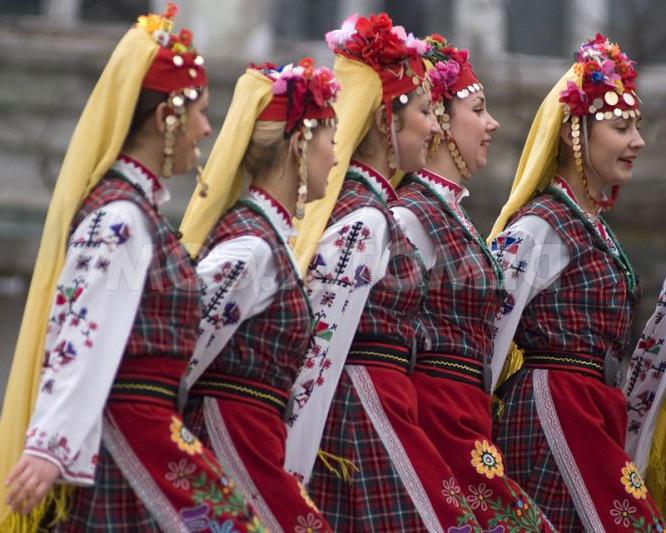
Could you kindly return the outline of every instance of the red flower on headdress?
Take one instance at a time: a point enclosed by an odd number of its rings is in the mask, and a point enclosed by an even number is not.
[[[588,98],[584,91],[579,88],[574,82],[568,80],[566,89],[560,93],[560,102],[567,105],[571,114],[578,116],[585,115],[588,109]]]
[[[327,41],[329,45],[345,51],[350,55],[358,58],[376,70],[382,70],[387,66],[394,65],[412,57],[417,57],[418,53],[415,47],[407,45],[407,35],[401,26],[394,27],[390,18],[385,12],[367,17],[356,17],[348,19],[343,25],[343,29],[327,33]],[[355,31],[350,31],[349,27],[353,22]]]
[[[191,31],[187,29],[181,29],[178,36],[178,41],[185,46],[189,48],[192,45],[193,35]]]
[[[178,13],[179,9],[179,7],[176,3],[168,2],[165,9],[163,17],[167,18],[172,19],[176,17]]]

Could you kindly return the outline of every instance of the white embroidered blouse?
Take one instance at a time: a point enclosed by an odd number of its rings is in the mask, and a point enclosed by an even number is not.
[[[78,226],[69,239],[64,266],[60,274],[50,312],[44,350],[44,363],[36,404],[26,437],[24,453],[50,460],[59,467],[62,479],[71,484],[92,485],[101,439],[102,414],[128,339],[141,298],[147,270],[152,258],[152,233],[148,216],[134,202],[114,201],[91,213]],[[169,193],[148,170],[129,158],[122,155],[112,167],[141,190],[153,205],[158,206],[169,200]]]
[[[308,482],[316,459],[328,412],[362,313],[372,286],[385,275],[390,257],[388,223],[382,211],[372,207],[365,207],[353,212],[328,227],[321,238],[317,251],[308,271],[305,282],[315,318],[314,337],[292,391],[294,412],[288,423],[288,432],[285,467],[304,483]],[[394,189],[384,177],[369,167],[352,162],[350,168],[361,175],[375,193],[387,202],[396,198]]]
[[[197,265],[197,271],[203,286],[203,309],[228,309],[218,320],[211,320],[205,315],[200,324],[199,335],[186,378],[187,385],[190,389],[232,337],[242,322],[264,312],[272,302],[278,289],[277,270],[273,251],[267,241],[259,237],[247,235],[219,242]],[[256,204],[264,213],[286,243],[296,235],[289,213],[277,200],[260,188],[251,187],[246,198]],[[286,247],[297,272],[296,262],[291,247]],[[225,291],[219,291],[224,285]]]
[[[664,376],[666,369],[666,319],[666,281],[665,279],[653,314],[646,324],[631,358],[630,365],[624,389],[628,402],[628,425],[626,443],[626,450],[642,473],[645,473],[655,430],[661,408],[666,397],[666,380]]]
[[[558,279],[570,262],[570,256],[567,246],[548,222],[537,216],[530,215],[521,218],[501,232],[491,244],[491,251],[499,262],[505,274],[505,286],[508,296],[495,321],[496,335],[494,341],[494,354],[492,360],[493,388],[497,385],[497,381],[505,362],[523,311],[534,297],[547,288]],[[620,254],[599,217],[586,213],[580,208],[599,234],[608,244],[613,253]],[[564,178],[556,175],[551,185],[566,195],[576,207],[580,205],[574,193]]]

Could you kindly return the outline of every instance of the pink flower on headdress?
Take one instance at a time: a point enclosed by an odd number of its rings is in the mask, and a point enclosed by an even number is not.
[[[346,41],[350,39],[353,35],[357,33],[356,27],[356,23],[359,17],[359,14],[353,14],[345,19],[340,29],[330,31],[325,34],[325,39],[330,50],[335,52],[335,49],[343,46]]]
[[[447,61],[440,61],[435,64],[433,68],[428,71],[428,76],[432,84],[432,99],[435,101],[440,101],[446,98],[452,98],[449,88],[457,82],[461,69],[460,64],[453,60]]]
[[[568,81],[566,90],[561,92],[559,101],[564,104],[566,104],[569,108],[570,113],[577,116],[582,116],[587,113],[588,105],[588,99],[586,94],[572,81]]]
[[[615,81],[620,79],[620,75],[616,71],[616,65],[614,61],[608,59],[603,61],[601,65],[601,70],[604,75],[606,84],[613,85]]]

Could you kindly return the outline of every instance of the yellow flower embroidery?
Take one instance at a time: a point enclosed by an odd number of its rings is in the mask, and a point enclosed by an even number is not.
[[[627,461],[622,469],[622,474],[621,481],[626,491],[637,499],[646,499],[647,494],[647,490],[642,478],[635,465],[631,462]]]
[[[492,479],[496,476],[503,477],[504,473],[502,459],[498,451],[495,446],[491,445],[488,441],[484,440],[483,442],[475,441],[475,449],[471,451],[471,463],[476,469],[479,474],[485,475],[488,479]]]
[[[310,508],[318,512],[320,512],[318,508],[314,502],[311,498],[303,485],[298,481],[297,482],[300,490],[300,494]]]
[[[202,444],[183,424],[181,420],[175,416],[171,416],[171,421],[170,427],[171,435],[171,440],[176,443],[179,449],[189,455],[200,454],[202,453]]]

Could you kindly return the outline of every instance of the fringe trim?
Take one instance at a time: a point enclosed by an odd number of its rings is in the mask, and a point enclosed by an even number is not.
[[[357,472],[361,470],[349,459],[335,455],[320,449],[318,452],[318,456],[324,466],[332,473],[346,482],[351,483],[352,474],[350,472],[351,469]],[[332,465],[332,462],[339,465],[339,470]]]
[[[68,518],[68,513],[70,501],[70,497],[75,487],[67,484],[60,484],[55,486],[50,490],[42,501],[27,515],[11,512],[0,523],[0,531],[8,533],[33,533],[43,528],[49,529]],[[49,520],[45,521],[48,515]]]

